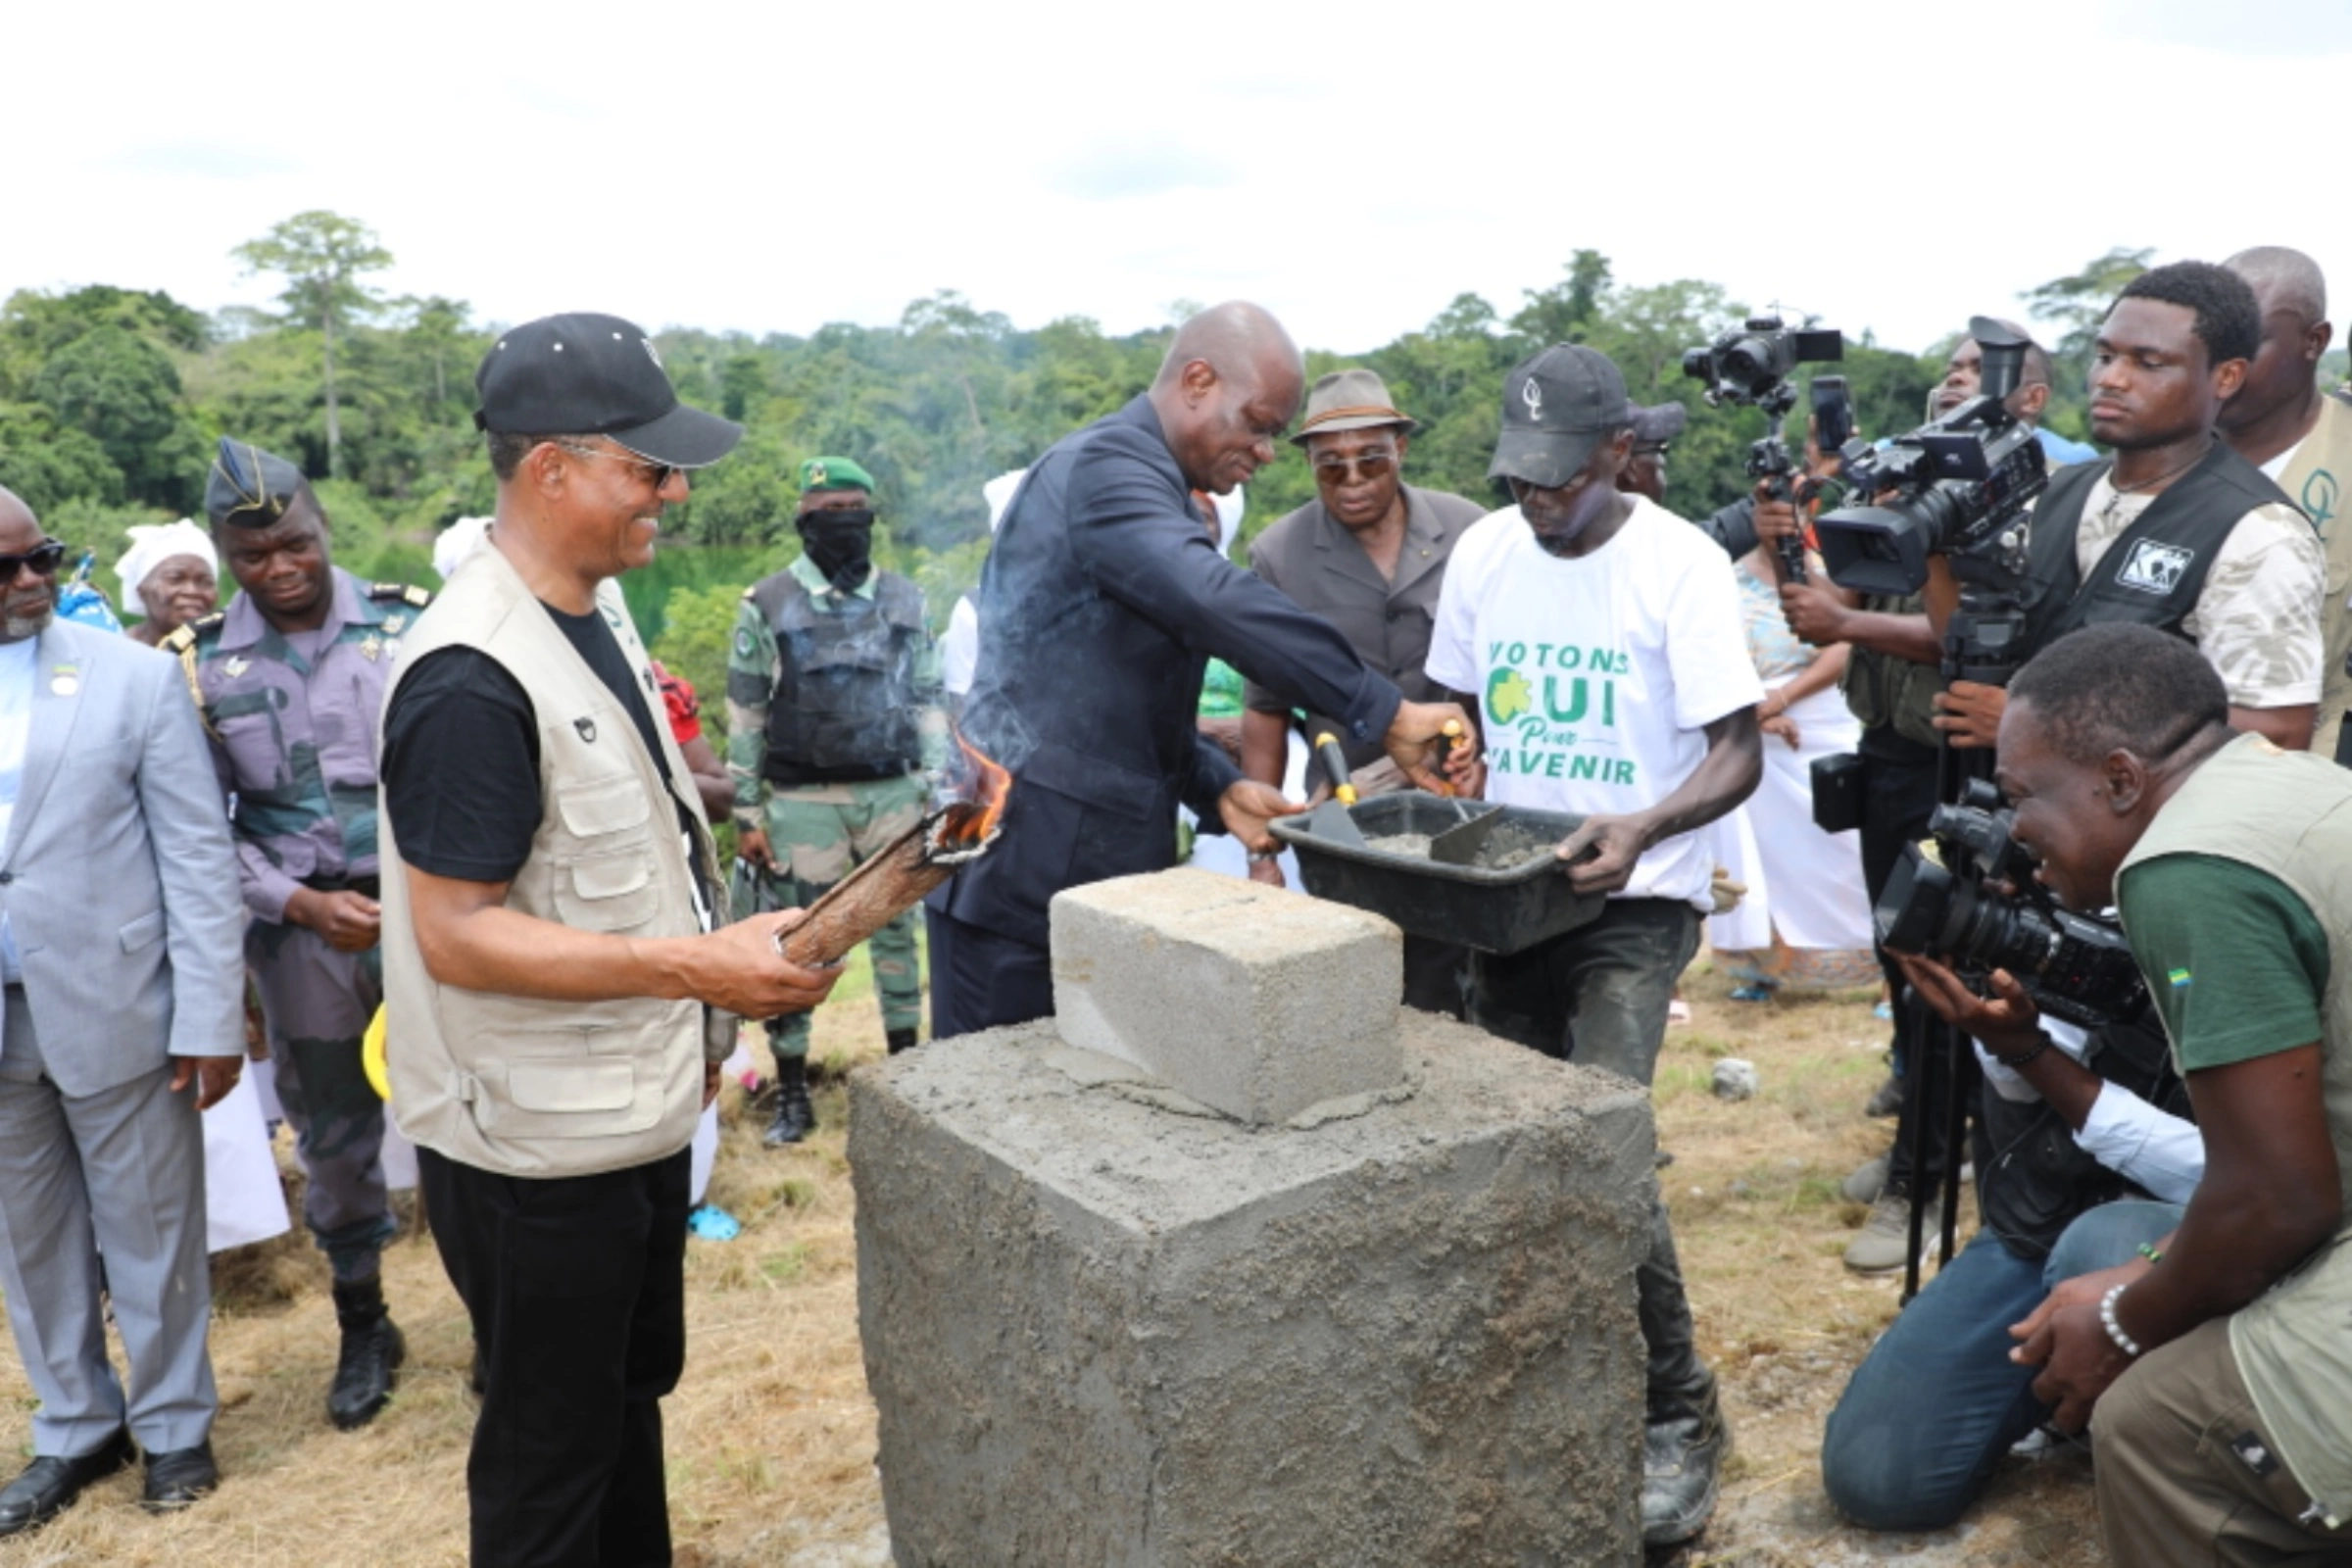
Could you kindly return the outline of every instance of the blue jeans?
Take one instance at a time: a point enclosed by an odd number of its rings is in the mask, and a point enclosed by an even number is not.
[[[2127,1262],[2142,1243],[2158,1240],[2178,1225],[2182,1209],[2163,1202],[2118,1201],[2090,1209],[2071,1224],[2046,1262],[2021,1256],[1988,1232],[1980,1232],[1906,1307],[1858,1366],[1826,1425],[1822,1461],[1825,1488],[1838,1510],[1866,1530],[1924,1531],[1948,1527],[1969,1507],[2004,1452],[2047,1418],[2050,1409],[2031,1393],[2039,1369],[2011,1363],[2009,1326],[2026,1318],[2058,1281]]]

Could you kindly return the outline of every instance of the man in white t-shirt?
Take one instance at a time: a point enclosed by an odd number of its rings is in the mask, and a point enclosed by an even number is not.
[[[1546,1053],[1650,1083],[1676,980],[1694,953],[1713,867],[1702,827],[1739,806],[1756,788],[1762,765],[1756,706],[1761,701],[1730,562],[1707,536],[1647,499],[1616,489],[1632,452],[1631,409],[1618,368],[1596,350],[1565,344],[1544,350],[1508,373],[1493,477],[1505,477],[1518,504],[1475,523],[1457,545],[1441,599],[1426,670],[1479,715],[1481,747],[1463,748],[1455,778],[1493,802],[1583,815],[1585,822],[1558,850],[1574,885],[1610,896],[1595,921],[1517,955],[1475,959],[1471,1009],[1481,1027]],[[1727,1441],[1712,1375],[1699,1361],[1663,1203],[1654,1209],[1652,1253],[1637,1275],[1648,1363],[1642,1512],[1645,1544],[1677,1544],[1698,1534],[1712,1510]]]

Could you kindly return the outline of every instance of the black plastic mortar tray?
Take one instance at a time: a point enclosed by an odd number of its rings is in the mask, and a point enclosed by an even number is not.
[[[1375,797],[1347,809],[1366,840],[1439,833],[1493,811],[1500,815],[1472,865],[1444,865],[1419,855],[1333,841],[1312,831],[1307,814],[1278,818],[1270,824],[1274,836],[1296,851],[1307,893],[1382,914],[1409,933],[1496,954],[1512,954],[1589,922],[1601,912],[1604,896],[1576,894],[1550,849],[1581,825],[1581,816],[1456,800],[1411,791]]]

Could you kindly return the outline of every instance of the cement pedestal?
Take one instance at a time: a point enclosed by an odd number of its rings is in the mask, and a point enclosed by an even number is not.
[[[1126,1063],[1063,1045],[1052,1020],[934,1044],[854,1075],[849,1142],[856,1186],[859,1310],[868,1380],[880,1410],[881,1477],[896,1558],[901,1565],[1637,1564],[1642,1357],[1632,1274],[1645,1248],[1654,1139],[1646,1094],[1624,1080],[1555,1062],[1469,1028],[1409,1010],[1400,1014],[1401,1084],[1256,1127],[1215,1114]]]

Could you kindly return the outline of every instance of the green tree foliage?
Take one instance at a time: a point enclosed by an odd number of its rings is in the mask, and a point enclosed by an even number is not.
[[[379,299],[365,282],[390,256],[363,223],[330,213],[302,213],[236,253],[251,267],[282,278],[281,315],[232,307],[209,318],[164,295],[97,285],[50,294],[21,291],[0,305],[0,479],[111,562],[127,523],[193,510],[216,434],[257,442],[321,476],[340,562],[365,576],[427,581],[431,536],[453,518],[492,511],[496,492],[471,422],[473,370],[492,339],[464,301],[440,297]],[[668,330],[657,341],[683,397],[745,423],[747,438],[730,460],[693,477],[691,499],[666,516],[661,560],[624,583],[639,623],[661,653],[705,692],[715,724],[726,634],[740,589],[794,558],[797,463],[819,454],[853,456],[878,478],[879,560],[922,583],[936,623],[976,580],[989,544],[980,485],[1144,390],[1167,348],[1173,323],[1119,336],[1079,316],[1025,329],[953,292],[937,292],[882,326],[833,322],[806,336]],[[1407,466],[1414,483],[1499,502],[1487,474],[1507,369],[1547,343],[1580,340],[1610,355],[1638,403],[1683,402],[1691,414],[1669,463],[1671,506],[1699,516],[1745,491],[1744,460],[1766,422],[1754,410],[1707,409],[1681,357],[1746,316],[1746,307],[1704,279],[1626,282],[1597,251],[1579,249],[1555,279],[1507,308],[1464,293],[1421,328],[1350,355],[1309,351],[1310,374],[1356,363],[1379,370],[1398,404],[1420,421]],[[1948,343],[1917,356],[1850,336],[1843,363],[1801,369],[1847,377],[1864,433],[1884,437],[1919,424]],[[2059,402],[2080,409],[2082,374],[2064,363],[2147,252],[2117,251],[2026,296],[2034,314],[2061,326]],[[1288,447],[1250,483],[1245,539],[1313,494],[1304,459]],[[1956,329],[1981,303],[1955,302]],[[1788,438],[1803,435],[1801,402]]]
[[[181,511],[199,502],[206,446],[185,410],[182,385],[173,362],[162,349],[122,325],[106,324],[75,337],[51,354],[32,383],[33,395],[50,410],[60,425],[78,430],[96,442],[122,476],[122,488],[135,501]]]
[[[54,514],[69,502],[79,501],[106,508],[121,505],[122,476],[100,444],[80,430],[60,426],[48,409],[37,405],[0,404],[0,483],[17,493],[54,531]]]
[[[2087,382],[2092,346],[2099,325],[2124,286],[2147,270],[2153,249],[2115,247],[2074,273],[2040,284],[2023,296],[2034,318],[2053,324],[2035,333],[2052,355],[2052,398],[2043,419],[2052,428],[2077,439],[2087,439]]]
[[[721,585],[703,588],[680,588],[670,593],[665,604],[665,624],[650,651],[672,673],[694,686],[701,703],[701,722],[715,751],[723,755],[726,741],[725,683],[730,641],[742,591],[740,586]]]
[[[341,476],[339,401],[336,358],[338,333],[376,311],[381,299],[360,281],[362,274],[389,268],[394,259],[365,224],[329,212],[314,209],[281,221],[264,235],[235,248],[231,254],[251,273],[276,273],[286,282],[280,298],[290,324],[318,331],[322,370],[325,447],[328,476]]]

